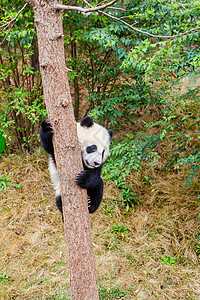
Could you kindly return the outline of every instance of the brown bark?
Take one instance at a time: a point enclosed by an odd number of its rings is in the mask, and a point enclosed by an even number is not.
[[[78,120],[79,114],[79,106],[80,96],[79,89],[79,85],[77,77],[75,77],[73,81],[74,85],[74,97],[75,95],[74,102],[74,107],[75,105],[74,111],[75,119]],[[75,61],[72,67],[73,70],[75,70],[77,62],[77,54],[76,45],[76,41],[72,40],[71,41],[71,57],[75,59]],[[72,29],[71,27],[70,32],[71,38],[72,36]]]
[[[55,153],[61,186],[61,193],[63,201],[65,230],[67,249],[70,278],[71,300],[94,300],[99,299],[98,292],[98,288],[92,242],[89,215],[88,213],[86,191],[81,189],[76,185],[75,180],[76,176],[82,169],[80,146],[78,142],[77,135],[76,125],[68,82],[67,70],[65,65],[63,35],[62,20],[62,11],[54,9],[54,2],[61,4],[61,1],[47,0],[27,0],[27,2],[33,6],[38,37],[40,69],[43,85],[45,102],[49,119],[53,127],[54,133],[54,145]]]

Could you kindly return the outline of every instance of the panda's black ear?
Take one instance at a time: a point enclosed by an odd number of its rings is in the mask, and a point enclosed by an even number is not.
[[[88,127],[88,128],[92,126],[94,123],[92,119],[93,118],[87,117],[86,117],[82,119],[80,123],[81,126]]]
[[[108,131],[110,138],[110,140],[113,136],[113,131],[112,130],[108,130]]]

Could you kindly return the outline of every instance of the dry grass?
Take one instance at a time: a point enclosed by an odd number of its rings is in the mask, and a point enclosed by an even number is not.
[[[199,186],[197,177],[189,188],[184,188],[185,170],[181,169],[176,174],[168,171],[154,170],[151,175],[154,184],[142,183],[142,174],[132,174],[130,180],[137,189],[141,191],[141,205],[135,208],[135,212],[126,212],[122,209],[118,200],[118,192],[111,183],[106,185],[103,204],[96,214],[91,216],[92,229],[98,276],[100,286],[110,292],[109,296],[101,296],[101,299],[140,299],[144,300],[155,299],[200,299],[200,276],[199,259],[196,253],[200,231],[199,222],[199,208],[197,196]],[[35,299],[69,299],[69,283],[63,226],[60,215],[55,206],[54,199],[54,192],[49,181],[46,157],[42,154],[17,156],[12,155],[0,159],[0,176],[9,171],[10,166],[12,183],[21,183],[20,189],[8,185],[7,192],[0,191],[1,199],[0,250],[0,274],[9,275],[9,279],[0,280],[0,299],[16,299],[20,300]],[[175,258],[175,264],[167,265],[161,261],[167,255]],[[113,224],[125,226],[124,235],[118,231],[112,232]],[[123,292],[123,296],[114,296],[114,291]]]

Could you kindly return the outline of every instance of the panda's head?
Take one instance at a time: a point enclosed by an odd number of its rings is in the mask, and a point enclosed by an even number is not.
[[[103,164],[107,158],[109,154],[109,149],[110,141],[112,137],[113,133],[112,130],[108,130],[102,126],[98,124],[93,122],[93,121],[90,117],[86,117],[79,123],[77,123],[77,128],[78,138],[81,145],[82,159],[87,168],[88,168],[92,169],[97,168]]]

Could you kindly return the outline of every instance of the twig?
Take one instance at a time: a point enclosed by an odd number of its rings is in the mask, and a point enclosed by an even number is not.
[[[126,11],[126,9],[117,7],[113,7],[109,6],[109,9],[113,9],[117,10]]]
[[[0,26],[0,28],[9,26],[10,24],[11,23],[15,21],[19,15],[25,8],[27,6],[27,2],[17,14],[15,17],[16,18],[14,18],[7,23],[7,24]]]
[[[86,1],[88,0],[82,0],[83,2],[91,8],[92,8],[92,5],[88,2]],[[101,2],[100,1],[100,3],[101,3]]]
[[[184,9],[185,10],[187,8],[182,5],[182,4],[172,0],[170,1],[178,5]]]
[[[119,20],[129,18],[129,16],[123,16],[119,18]],[[137,23],[138,23],[138,22],[137,21]]]
[[[9,34],[15,23],[14,21],[16,20],[20,13],[24,10],[27,5],[27,2],[23,7],[17,14],[15,17],[15,18],[8,22],[9,23],[0,27],[6,26],[4,27],[6,27],[5,30],[13,21],[13,23],[10,28],[10,29],[6,35],[5,36],[3,40],[0,44],[0,47],[2,45]]]

